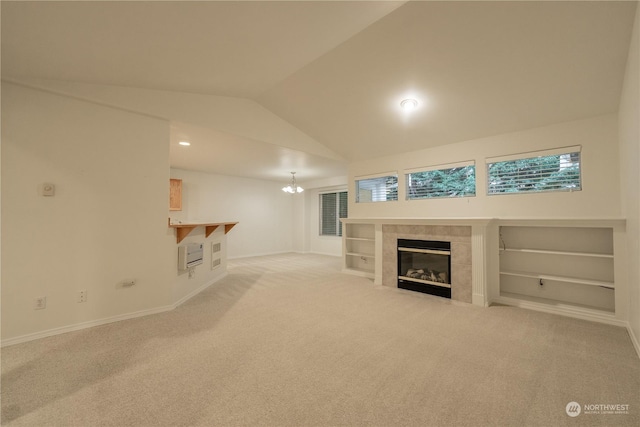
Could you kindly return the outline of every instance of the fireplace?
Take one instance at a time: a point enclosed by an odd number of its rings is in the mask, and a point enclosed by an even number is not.
[[[398,287],[404,289],[425,293],[451,299],[451,242],[401,239],[397,239],[397,247],[398,255]]]

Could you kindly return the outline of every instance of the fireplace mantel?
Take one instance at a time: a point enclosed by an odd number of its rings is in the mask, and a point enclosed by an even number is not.
[[[476,217],[456,217],[454,218],[344,218],[340,220],[345,224],[353,223],[362,224],[398,225],[462,225],[471,226],[475,225],[482,226],[487,226],[497,219],[496,218]]]
[[[466,238],[471,246],[471,283],[470,298],[464,298],[475,305],[489,306],[491,289],[487,289],[488,277],[493,274],[497,280],[498,270],[492,266],[497,265],[497,259],[493,259],[494,251],[497,255],[497,226],[494,218],[476,218],[468,217],[466,218],[346,218],[341,220],[345,226],[344,253],[349,255],[349,233],[350,227],[360,227],[367,225],[372,228],[370,240],[373,252],[370,258],[374,264],[373,272],[368,276],[373,278],[375,284],[390,286],[389,283],[383,283],[383,278],[389,275],[384,266],[389,266],[389,248],[384,248],[384,234],[383,229],[392,226],[398,226],[402,231],[403,238],[411,238],[412,231],[404,228],[407,226],[413,228],[415,233],[423,233],[419,230],[432,226],[435,234],[444,235],[462,227],[467,227],[471,229]],[[350,266],[345,256],[344,270],[349,272],[358,273],[360,269]],[[496,251],[489,250],[495,245]]]
[[[611,324],[622,325],[627,321],[628,291],[624,273],[626,258],[625,234],[626,220],[620,217],[576,218],[461,217],[443,218],[395,218],[376,217],[372,218],[347,218],[340,220],[344,223],[343,251],[345,272],[364,275],[373,279],[376,285],[394,286],[389,278],[398,273],[391,271],[397,256],[397,238],[412,239],[413,234],[421,241],[425,235],[446,236],[451,238],[426,240],[450,240],[462,250],[462,264],[467,263],[469,245],[471,249],[471,279],[468,275],[468,266],[463,281],[464,286],[462,294],[452,295],[452,299],[486,307],[492,304],[505,304]],[[595,282],[571,279],[582,275],[576,273],[566,278],[559,273],[552,275],[546,269],[553,270],[558,263],[569,266],[576,265],[575,260],[586,257],[603,255],[554,249],[565,234],[579,229],[580,237],[590,244],[598,241],[599,231],[605,229],[613,239],[613,250],[606,251],[608,260],[613,258],[614,280],[597,278],[608,289],[615,290],[615,308],[601,308],[590,301],[588,306],[580,301]],[[526,231],[535,237],[545,236],[540,248],[528,241],[519,242],[507,253],[534,253],[529,256],[519,255],[526,266],[515,272],[502,255],[508,251],[501,239],[501,231],[504,227]],[[585,285],[569,295],[574,299],[566,301],[565,288],[549,287],[531,289],[530,281],[539,276],[545,281],[576,283]],[[504,278],[514,275],[528,278],[513,285]],[[540,257],[545,254],[545,264],[539,265],[534,257]],[[537,292],[542,294],[541,289],[545,290],[544,296],[528,295]],[[471,283],[471,298],[469,298],[469,279]]]

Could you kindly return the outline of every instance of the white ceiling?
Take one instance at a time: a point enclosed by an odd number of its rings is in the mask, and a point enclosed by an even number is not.
[[[337,1],[133,2],[2,2],[2,78],[17,81],[33,78],[101,85],[101,92],[110,87],[153,90],[163,94],[183,92],[214,97],[234,97],[266,107],[278,119],[277,128],[291,127],[288,140],[279,144],[273,136],[230,130],[196,112],[190,115],[171,108],[159,116],[172,121],[171,165],[182,168],[286,181],[288,172],[295,169],[300,181],[346,174],[346,160],[359,160],[487,136],[617,111],[636,2],[427,2]],[[407,95],[419,99],[421,108],[406,117],[399,112],[399,101]],[[110,104],[152,114],[151,108],[121,99]],[[192,142],[191,155],[177,149],[176,140],[186,136]],[[324,145],[327,154],[306,147]]]

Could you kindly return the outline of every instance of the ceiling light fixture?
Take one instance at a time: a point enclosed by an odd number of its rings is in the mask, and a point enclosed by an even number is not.
[[[403,110],[407,111],[411,111],[417,108],[418,106],[418,101],[415,99],[405,99],[401,101],[400,105]]]
[[[179,145],[185,146],[189,146],[191,145],[190,142],[185,141],[181,141],[180,140]]]
[[[304,192],[304,189],[296,184],[295,175],[296,172],[291,172],[292,176],[292,179],[291,184],[282,188],[282,191],[292,194]]]

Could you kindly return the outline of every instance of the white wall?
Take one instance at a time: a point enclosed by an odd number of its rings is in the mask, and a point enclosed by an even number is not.
[[[639,104],[640,92],[640,75],[639,58],[640,44],[639,40],[640,22],[640,7],[637,7],[634,28],[629,53],[619,112],[620,166],[620,177],[622,192],[622,213],[627,219],[627,244],[628,256],[629,310],[629,319],[635,340],[636,349],[640,353],[638,342],[640,338],[640,266],[637,261],[640,257],[640,108]]]
[[[342,256],[342,238],[335,236],[321,236],[319,231],[319,195],[326,192],[343,191],[347,189],[347,176],[336,177],[304,183],[305,192],[303,198],[298,199],[296,213],[304,219],[303,224],[298,225],[304,228],[295,235],[299,236],[296,240],[296,250],[302,252],[308,252],[336,256]]]
[[[293,195],[282,192],[282,183],[175,169],[171,169],[171,178],[183,179],[183,211],[170,211],[170,216],[174,221],[193,222],[240,222],[226,236],[227,257],[232,258],[288,252],[293,250]]]
[[[511,217],[555,218],[570,217],[617,217],[621,216],[618,171],[619,164],[617,126],[617,115],[608,115],[599,117],[495,136],[376,159],[351,163],[349,167],[349,218],[381,217]],[[573,192],[503,195],[487,196],[485,158],[574,145],[582,145],[582,191]],[[476,167],[477,193],[476,197],[404,201],[404,169],[459,162],[475,159]],[[398,171],[399,181],[399,202],[355,203],[355,176]]]
[[[174,264],[170,245],[176,241],[168,228],[166,215],[168,195],[169,163],[169,122],[11,84],[2,83],[2,340],[163,306],[170,304],[170,289]],[[38,187],[45,182],[56,184],[55,197],[42,197]],[[47,309],[34,311],[34,298],[47,296]],[[88,302],[76,303],[77,290],[88,290]],[[121,280],[136,279],[138,284],[130,288],[122,288]]]

